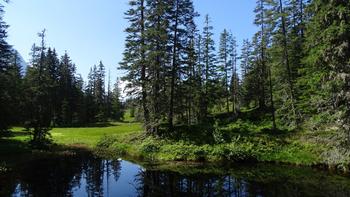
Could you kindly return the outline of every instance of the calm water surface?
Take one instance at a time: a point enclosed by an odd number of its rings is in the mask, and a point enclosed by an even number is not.
[[[223,167],[207,166],[187,166],[183,164],[171,167],[157,166],[145,167],[123,160],[105,160],[85,155],[57,156],[32,156],[8,158],[1,158],[0,163],[7,166],[8,171],[0,173],[0,196],[41,196],[45,197],[54,196],[127,196],[202,196],[267,197],[299,197],[309,196],[350,197],[350,178],[305,168],[295,168],[288,166],[261,165],[252,165],[242,164],[238,166]]]

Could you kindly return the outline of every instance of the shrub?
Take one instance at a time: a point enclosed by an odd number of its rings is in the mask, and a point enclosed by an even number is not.
[[[226,141],[225,137],[225,133],[224,133],[225,131],[220,128],[218,121],[216,121],[214,127],[214,129],[212,133],[215,143],[219,144],[221,143],[225,143]]]
[[[99,141],[96,146],[98,147],[96,148],[105,148],[105,149],[110,147],[114,142],[116,142],[117,139],[115,137],[104,135]]]
[[[153,138],[149,137],[150,138],[146,138],[143,142],[140,147],[140,151],[141,153],[146,155],[153,154],[159,151],[161,144],[155,141]]]
[[[112,151],[119,156],[122,156],[128,153],[127,152],[128,146],[126,144],[122,144],[115,142],[117,143],[114,143],[111,147]]]

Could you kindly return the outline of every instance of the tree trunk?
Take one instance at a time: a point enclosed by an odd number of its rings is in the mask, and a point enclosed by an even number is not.
[[[228,77],[228,73],[227,58],[227,48],[226,50],[227,44],[227,39],[225,38],[226,39],[225,42],[226,42],[225,45],[224,57],[225,71],[225,89],[226,99],[226,103],[227,113],[231,112],[230,111],[229,106],[229,94],[230,96],[229,92]]]
[[[170,94],[169,113],[168,121],[169,127],[169,132],[173,132],[174,130],[173,120],[174,112],[174,102],[175,86],[175,82],[177,67],[177,57],[176,59],[177,53],[177,49],[178,37],[177,39],[178,33],[178,4],[179,4],[178,0],[176,0],[176,7],[175,22],[174,29],[173,48],[173,53],[172,66],[171,75]]]
[[[144,33],[145,29],[144,18],[144,0],[141,0],[141,76],[142,100],[142,104],[144,119],[145,128],[147,133],[150,132],[149,117],[149,111],[147,105],[147,98],[146,81],[146,74],[145,55],[145,46]]]
[[[286,67],[287,73],[288,79],[287,77],[288,82],[290,95],[291,101],[291,108],[294,118],[297,119],[296,114],[294,94],[294,90],[293,83],[292,79],[293,79],[290,66],[289,59],[288,49],[287,38],[287,34],[285,20],[282,0],[280,0],[280,10],[282,26],[283,42],[284,63]]]
[[[270,94],[271,109],[272,121],[273,124],[272,129],[275,130],[276,130],[275,112],[274,102],[273,97],[273,90],[272,81],[271,72],[271,68],[269,68],[269,78]]]
[[[264,7],[263,2],[262,0],[260,1],[261,5],[261,64],[260,73],[260,90],[259,103],[259,107],[260,109],[264,109],[266,108],[265,101],[265,79],[266,75],[265,54],[265,37],[264,18]]]

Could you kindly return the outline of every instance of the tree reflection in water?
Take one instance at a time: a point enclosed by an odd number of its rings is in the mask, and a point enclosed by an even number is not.
[[[332,197],[350,197],[350,179],[345,177],[338,176],[328,173],[320,171],[315,171],[308,168],[291,168],[287,166],[282,166],[260,165],[253,167],[239,167],[223,172],[218,175],[207,173],[189,173],[189,175],[184,175],[180,173],[175,173],[170,171],[142,170],[137,174],[136,179],[139,187],[137,188],[138,196],[170,196],[206,196],[239,197],[317,197],[323,196]]]
[[[235,178],[231,176],[199,175],[201,176],[182,176],[176,173],[170,172],[165,172],[149,170],[147,171],[142,171],[137,175],[137,179],[139,182],[139,186],[138,190],[139,196],[207,196],[233,196],[237,197],[246,196],[251,196],[248,193],[247,183],[243,180]]]
[[[120,175],[121,166],[119,161],[108,161],[93,157],[91,154],[83,154],[85,155],[73,156],[53,156],[34,159],[28,156],[27,161],[20,162],[13,166],[12,171],[6,174],[0,174],[0,196],[10,196],[14,194],[21,196],[73,196],[75,189],[85,187],[85,193],[89,196],[105,196],[104,191],[104,186],[113,176],[113,180],[116,182]]]
[[[325,196],[340,197],[350,197],[350,178],[344,177],[307,168],[294,168],[283,166],[260,165],[250,166],[242,165],[228,168],[210,167],[194,167],[184,166],[180,169],[162,170],[158,167],[151,167],[146,170],[135,164],[126,161],[110,160],[103,160],[95,157],[90,154],[75,154],[77,155],[45,156],[34,156],[24,157],[15,162],[6,159],[7,163],[12,163],[11,171],[4,173],[0,173],[0,196],[71,196],[146,196],[217,196],[248,197],[252,196],[267,197],[278,197],[282,196],[291,197]]]

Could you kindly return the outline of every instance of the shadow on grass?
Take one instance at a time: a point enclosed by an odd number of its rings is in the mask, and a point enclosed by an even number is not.
[[[4,155],[18,153],[25,153],[30,151],[31,150],[30,145],[28,142],[29,141],[23,141],[12,139],[0,139],[0,155]]]
[[[78,125],[80,124],[76,125],[59,126],[53,127],[56,128],[96,128],[100,128],[116,126],[120,126],[121,123],[135,123],[138,121],[124,121],[120,120],[122,121],[109,122],[105,122],[91,123],[84,124]]]
[[[30,142],[26,140],[24,141],[12,139],[0,139],[0,156],[13,155],[25,153],[41,152],[49,154],[55,153],[84,152],[91,152],[91,151],[87,146],[80,144],[75,144],[67,146],[68,145],[64,145],[53,143],[50,144],[44,148],[35,148]]]
[[[199,145],[206,144],[214,144],[215,142],[214,135],[218,134],[227,141],[230,141],[238,136],[247,137],[257,137],[262,136],[282,139],[295,134],[296,130],[278,129],[272,129],[271,117],[267,111],[255,108],[236,113],[231,112],[229,113],[221,113],[208,117],[208,120],[204,124],[192,125],[176,125],[172,133],[167,132],[168,129],[167,124],[162,124],[158,132],[159,136],[165,138],[176,141],[181,140]]]
[[[86,128],[101,127],[99,128],[107,127],[116,126],[116,125],[110,122],[100,122],[98,123],[79,124],[73,125],[61,126],[57,126],[54,128],[84,128],[88,127]]]
[[[0,134],[0,138],[8,138],[15,137],[28,136],[32,134],[30,131],[26,131],[22,130],[24,131],[16,132],[10,131],[3,133]]]
[[[248,110],[240,111],[236,113],[231,112],[227,113],[227,112],[215,114],[212,118],[212,119],[217,120],[219,120],[220,125],[226,125],[236,121],[239,119],[241,119],[241,120],[253,123],[259,123],[265,120],[267,120],[271,119],[269,112],[268,112],[266,108],[265,110],[257,108],[253,108]]]
[[[208,124],[186,125],[175,125],[174,128],[174,132],[172,133],[167,132],[168,129],[167,124],[162,124],[159,129],[158,135],[163,138],[164,138],[177,141],[181,140],[190,142],[196,144],[200,145],[203,144],[210,144],[214,142],[213,136],[212,134],[213,128],[213,124]]]

